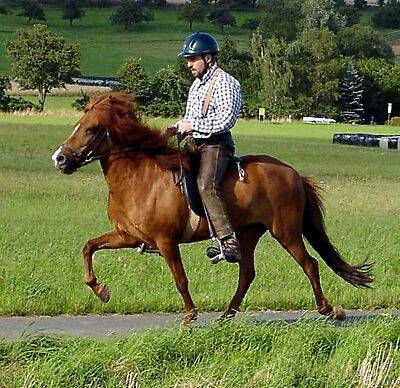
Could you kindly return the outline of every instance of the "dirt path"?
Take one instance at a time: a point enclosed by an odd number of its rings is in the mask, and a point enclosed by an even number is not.
[[[121,336],[151,328],[178,327],[183,315],[179,314],[148,314],[122,315],[100,315],[70,316],[64,315],[52,317],[43,316],[31,317],[0,317],[0,339],[16,339],[27,336],[38,335],[48,335],[86,337],[93,338]],[[275,312],[270,311],[266,312],[240,313],[237,319],[253,322],[275,322],[280,321],[295,322],[303,318],[315,320],[323,318],[317,312],[305,311]],[[400,317],[400,310],[376,310],[372,311],[346,310],[347,318],[345,324],[357,322],[382,316]],[[218,317],[220,313],[201,313],[196,325],[201,326],[209,324]],[[338,326],[344,323],[337,322]]]

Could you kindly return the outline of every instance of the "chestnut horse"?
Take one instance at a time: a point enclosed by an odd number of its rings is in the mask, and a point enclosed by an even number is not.
[[[188,281],[182,262],[179,247],[180,243],[204,240],[210,238],[206,218],[201,218],[197,228],[188,239],[184,233],[190,218],[190,207],[173,178],[173,171],[178,169],[181,162],[186,163],[185,155],[169,144],[167,136],[141,122],[135,114],[133,100],[128,94],[112,93],[93,97],[71,135],[52,156],[56,167],[64,173],[71,174],[80,167],[94,160],[99,160],[109,189],[108,215],[115,229],[87,242],[83,250],[85,274],[85,282],[103,302],[108,302],[110,295],[109,288],[104,284],[99,283],[93,271],[92,260],[94,252],[104,249],[134,248],[144,243],[158,248],[171,270],[177,287],[184,301],[186,313],[183,323],[188,324],[197,317],[197,312],[188,289]],[[330,315],[337,319],[344,319],[344,311],[329,304],[323,293],[321,287],[317,260],[308,253],[303,240],[304,236],[332,270],[347,282],[357,287],[368,287],[372,280],[370,272],[371,264],[350,265],[345,262],[330,241],[325,231],[323,216],[323,206],[316,186],[310,179],[301,176],[291,167],[272,157],[263,155],[242,157],[242,165],[247,175],[246,181],[239,181],[236,168],[229,169],[226,174],[223,187],[228,212],[241,247],[242,260],[239,264],[239,277],[237,289],[223,317],[234,316],[255,276],[254,261],[254,250],[260,238],[267,230],[299,264],[309,279],[314,293],[318,310],[321,314]]]

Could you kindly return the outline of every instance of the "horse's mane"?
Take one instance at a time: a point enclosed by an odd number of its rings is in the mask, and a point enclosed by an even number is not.
[[[180,151],[175,147],[169,144],[169,137],[161,133],[159,129],[153,128],[143,122],[135,112],[135,102],[134,97],[129,94],[117,92],[113,92],[99,95],[93,95],[84,111],[95,110],[100,123],[109,129],[113,141],[117,141],[121,147],[135,147],[149,157],[153,158],[160,167],[164,169],[173,170],[178,169],[182,160],[185,166],[187,158],[180,156]]]

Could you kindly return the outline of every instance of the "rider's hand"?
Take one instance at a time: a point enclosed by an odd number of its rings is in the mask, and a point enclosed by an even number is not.
[[[177,134],[177,130],[178,130],[177,126],[168,126],[164,128],[162,134],[164,136],[167,138],[171,137]]]
[[[181,134],[190,134],[188,133],[192,132],[192,127],[190,121],[181,121],[178,126],[178,132]]]

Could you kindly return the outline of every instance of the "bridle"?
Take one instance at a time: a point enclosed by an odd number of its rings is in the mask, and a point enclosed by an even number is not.
[[[113,152],[107,152],[97,155],[93,155],[96,150],[105,139],[110,140],[110,132],[108,128],[103,131],[99,131],[88,143],[83,151],[79,153],[75,151],[75,150],[68,146],[64,145],[62,147],[68,151],[68,158],[72,168],[76,169],[86,165],[96,160],[97,160],[114,155],[131,151],[145,151],[146,149],[139,145],[127,147]]]
[[[75,151],[75,150],[68,146],[65,145],[61,146],[68,151],[68,159],[73,163],[73,167],[77,168],[88,164],[95,160],[101,159],[103,157],[109,154],[104,154],[93,156],[93,154],[100,145],[106,138],[109,139],[110,136],[108,128],[106,130],[98,132],[88,143],[83,151],[79,153]]]

